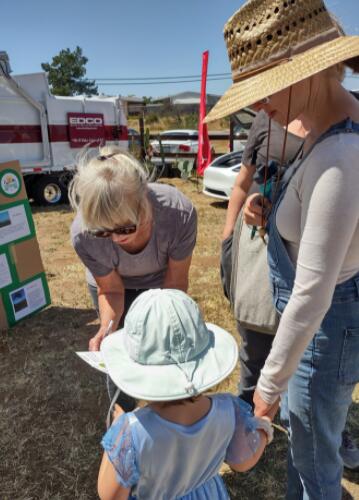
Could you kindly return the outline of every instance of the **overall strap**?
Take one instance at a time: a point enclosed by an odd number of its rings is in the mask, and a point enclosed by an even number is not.
[[[315,147],[329,137],[342,133],[354,133],[359,134],[359,123],[354,122],[349,118],[340,123],[336,124],[331,127],[318,138],[310,148],[297,163],[295,160],[286,170],[281,180],[281,188],[278,194],[282,192],[287,186],[297,171],[311,153]]]

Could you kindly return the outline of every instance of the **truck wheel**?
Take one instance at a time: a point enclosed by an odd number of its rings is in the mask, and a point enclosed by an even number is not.
[[[48,206],[52,206],[61,204],[67,202],[67,190],[66,186],[62,183],[58,177],[54,176],[48,175],[41,177],[34,183],[33,188],[33,195],[35,202],[39,205]]]

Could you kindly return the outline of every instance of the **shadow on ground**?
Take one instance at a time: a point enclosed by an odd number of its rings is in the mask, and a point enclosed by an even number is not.
[[[228,206],[228,201],[215,201],[210,203],[210,205],[214,208],[218,209],[227,210]]]
[[[104,375],[88,366],[75,355],[76,350],[87,350],[88,340],[98,328],[92,322],[97,318],[93,310],[51,307],[38,315],[23,322],[8,332],[1,332],[0,342],[1,362],[0,394],[2,405],[0,412],[0,448],[4,457],[0,462],[1,498],[5,500],[28,499],[95,499],[97,474],[100,457],[100,440],[105,428],[104,422],[108,406],[108,400]]]

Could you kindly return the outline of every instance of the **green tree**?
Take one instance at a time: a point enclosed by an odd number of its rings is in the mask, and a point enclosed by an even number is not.
[[[45,63],[41,64],[42,69],[48,73],[48,78],[53,95],[70,96],[82,94],[89,95],[98,95],[98,89],[94,81],[84,78],[86,71],[85,67],[88,60],[83,54],[81,49],[78,45],[73,52],[69,48],[61,50],[58,54],[53,57],[51,64]]]

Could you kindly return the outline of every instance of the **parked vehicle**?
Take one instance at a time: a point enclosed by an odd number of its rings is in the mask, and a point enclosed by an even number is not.
[[[244,108],[232,116],[235,122],[234,133],[233,147],[233,151],[238,151],[242,150],[244,146],[248,136],[249,131],[251,127],[256,114],[254,111],[249,108]]]
[[[139,132],[135,129],[131,128],[128,128],[128,146],[130,153],[134,155],[137,159],[141,157],[141,136]]]
[[[8,57],[5,52],[0,52],[0,162],[19,160],[24,178],[29,198],[33,198],[38,204],[55,205],[66,201],[68,183],[73,174],[78,154],[82,147],[86,146],[91,149],[101,144],[115,144],[128,149],[128,137],[126,111],[126,102],[119,97],[85,96],[67,97],[54,96],[50,93],[46,73],[40,73],[12,76]]]
[[[228,200],[231,194],[236,177],[240,169],[243,151],[243,146],[240,146],[241,150],[228,153],[217,158],[205,169],[203,180],[203,193],[208,196],[222,200]]]
[[[128,136],[129,146],[133,145],[132,144],[136,146],[140,146],[141,144],[141,138],[140,134],[137,130],[132,128],[128,128]]]
[[[159,133],[163,151],[165,164],[172,166],[177,163],[178,159],[188,154],[189,157],[192,157],[198,153],[198,130],[183,129],[181,130],[170,130]],[[155,164],[162,164],[162,161],[160,148],[160,144],[158,140],[154,140],[150,142],[153,155],[150,161]],[[165,156],[169,154],[172,156]]]

